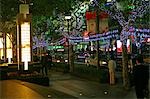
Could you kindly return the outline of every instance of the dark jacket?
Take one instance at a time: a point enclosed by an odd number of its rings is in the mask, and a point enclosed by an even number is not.
[[[41,64],[44,66],[46,66],[47,62],[47,57],[46,56],[42,56],[41,59]]]
[[[140,64],[136,66],[134,66],[133,71],[133,78],[134,76],[133,80],[134,78],[134,83],[135,87],[138,86],[142,88],[144,88],[148,86],[149,74],[149,66],[145,64]]]

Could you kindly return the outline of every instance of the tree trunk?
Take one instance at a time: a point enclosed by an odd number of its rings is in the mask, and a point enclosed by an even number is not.
[[[69,65],[70,67],[69,72],[73,72],[74,70],[74,58],[73,45],[71,43],[69,46]]]
[[[7,56],[7,55],[6,51],[7,53],[6,48],[7,50],[6,41],[6,33],[4,33],[3,36],[4,41],[2,42],[4,42],[3,45],[4,43],[3,48],[3,52],[4,58],[4,62],[6,62]]]
[[[96,34],[99,34],[99,9],[97,5],[96,8]],[[99,70],[100,66],[100,57],[99,54],[100,56],[99,46],[100,48],[99,41],[98,39],[97,42],[97,67]]]
[[[128,70],[128,60],[127,49],[126,45],[123,45],[122,48],[123,52],[122,50],[122,63],[123,69],[122,67],[123,80],[123,84],[124,88],[128,90],[130,88],[130,84]]]

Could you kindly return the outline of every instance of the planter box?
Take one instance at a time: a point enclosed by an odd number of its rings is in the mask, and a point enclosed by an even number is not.
[[[40,76],[21,76],[23,77],[19,77],[18,80],[20,80],[28,82],[37,84],[45,86],[49,86],[49,78],[48,77]]]
[[[8,67],[6,66],[0,66],[0,80],[7,80],[8,78],[7,73]]]

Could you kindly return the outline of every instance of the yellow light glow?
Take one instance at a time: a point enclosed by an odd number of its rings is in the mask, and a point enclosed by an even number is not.
[[[7,55],[6,53],[7,56],[5,56],[9,59],[12,58],[12,44],[10,39],[11,37],[12,36],[7,33],[6,40],[6,46],[7,50],[6,48]],[[9,60],[9,62],[10,62],[10,61]]]
[[[0,48],[3,48],[3,38],[0,38]]]
[[[30,48],[22,48],[22,52],[21,50],[22,54],[21,52],[22,56],[22,62],[28,61],[32,61],[31,60]]]
[[[11,63],[11,58],[8,58],[8,63]]]
[[[10,38],[12,38],[11,35],[10,36],[7,32],[6,41],[6,46],[7,48],[11,48],[12,46],[12,44]]]
[[[21,53],[22,59],[21,57],[22,61],[22,62],[29,61],[31,61],[31,55],[30,42],[30,23],[29,22],[25,22],[25,23],[21,25],[21,42],[22,48]]]
[[[24,64],[24,70],[28,70],[28,61],[25,61]]]
[[[17,56],[18,66],[18,70],[20,70],[19,61],[20,63],[19,54],[20,54],[19,49],[19,25],[17,25]]]
[[[2,59],[3,53],[3,49],[0,49],[0,59]]]
[[[7,58],[12,58],[12,49],[7,49]]]
[[[25,23],[21,25],[21,41],[22,47],[24,47],[28,45],[30,45],[30,24],[27,22],[25,22]]]
[[[0,60],[2,58],[3,54],[3,38],[0,38]]]
[[[24,70],[28,70],[28,62],[31,61],[31,55],[30,40],[30,23],[28,22],[24,22],[26,23],[21,24],[21,48],[22,46],[21,51],[21,61],[24,62]]]

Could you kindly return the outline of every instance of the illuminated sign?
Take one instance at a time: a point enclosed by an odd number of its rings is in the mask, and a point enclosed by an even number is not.
[[[9,63],[11,63],[11,60],[10,60],[12,57],[12,43],[10,39],[11,37],[12,39],[11,35],[7,34],[6,39],[6,50],[7,54],[6,55],[8,56],[5,56],[9,59]]]
[[[117,52],[122,52],[122,42],[119,40],[117,40]],[[127,42],[126,47],[127,45],[127,51],[130,52],[131,52],[130,47],[130,40],[128,38]]]
[[[30,40],[30,23],[28,22],[24,22],[26,23],[21,24],[21,48],[22,46],[21,53],[21,61],[24,62],[25,62],[25,66],[24,69],[27,70],[28,70],[28,67],[27,62],[30,61],[31,61],[31,55]]]

